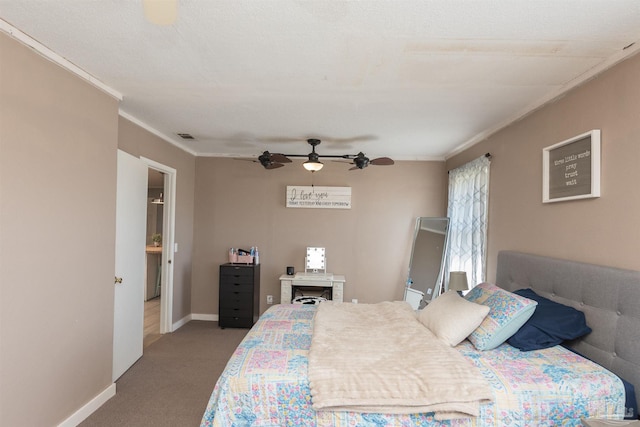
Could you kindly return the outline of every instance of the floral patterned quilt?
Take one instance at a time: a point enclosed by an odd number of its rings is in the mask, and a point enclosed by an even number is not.
[[[622,382],[611,372],[559,346],[531,352],[521,352],[506,343],[491,351],[478,351],[466,340],[455,348],[479,368],[492,386],[495,398],[493,402],[481,406],[480,417],[441,421],[435,420],[432,413],[401,415],[313,411],[307,374],[307,354],[311,342],[312,324],[315,308],[311,305],[275,305],[263,314],[233,354],[211,395],[201,426],[274,426],[453,426],[457,427],[486,426],[581,426],[580,417],[620,419],[624,416],[624,388]]]

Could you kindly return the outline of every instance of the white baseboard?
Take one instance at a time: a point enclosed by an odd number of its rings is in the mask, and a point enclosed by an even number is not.
[[[68,418],[61,423],[60,423],[58,427],[75,427],[78,425],[92,414],[106,402],[116,394],[116,384],[113,383],[83,406]]]
[[[68,418],[58,425],[58,427],[75,427],[87,418],[111,398],[116,394],[116,384],[114,382]],[[174,331],[185,325],[187,323],[192,320],[211,321],[218,321],[218,314],[189,314],[173,324],[172,326]]]
[[[191,320],[192,320],[192,315],[190,314],[175,322],[172,326],[172,332],[176,331],[178,329],[183,326]]]
[[[185,325],[187,323],[192,320],[211,321],[218,321],[218,314],[193,314],[193,313],[184,317],[172,325],[174,331]]]

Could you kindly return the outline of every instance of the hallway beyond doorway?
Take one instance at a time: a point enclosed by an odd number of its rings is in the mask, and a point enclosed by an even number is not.
[[[149,300],[145,302],[144,313],[144,326],[143,347],[146,348],[161,337],[160,330],[160,305],[161,299],[158,297]]]

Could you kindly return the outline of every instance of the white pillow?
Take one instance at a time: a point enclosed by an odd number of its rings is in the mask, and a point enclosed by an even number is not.
[[[468,301],[460,296],[456,291],[451,290],[435,299],[419,312],[418,320],[429,329],[439,338],[448,344],[453,347],[460,343],[472,333],[482,322],[489,312],[489,307],[487,306]]]

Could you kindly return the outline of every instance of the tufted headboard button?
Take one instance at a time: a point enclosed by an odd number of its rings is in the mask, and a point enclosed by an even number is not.
[[[616,311],[616,314],[619,316],[621,316],[622,313],[620,311]]]

